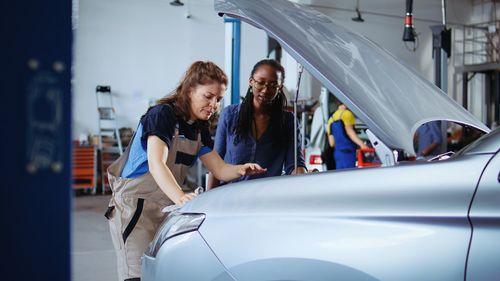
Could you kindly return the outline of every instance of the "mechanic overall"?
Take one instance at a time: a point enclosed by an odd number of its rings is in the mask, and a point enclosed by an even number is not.
[[[161,212],[164,207],[174,204],[182,205],[196,196],[184,183],[188,168],[193,165],[198,157],[210,171],[227,180],[231,180],[246,175],[266,172],[260,166],[252,163],[237,165],[227,165],[213,149],[213,141],[208,130],[208,120],[216,110],[226,88],[227,78],[223,71],[213,63],[199,61],[192,64],[186,72],[179,85],[173,93],[161,99],[142,116],[135,134],[123,155],[108,167],[108,178],[113,195],[105,215],[109,221],[111,236],[117,255],[119,280],[140,280],[141,272],[141,257],[152,239],[161,223],[168,214]]]
[[[354,168],[356,161],[356,152],[357,146],[363,148],[367,148],[363,141],[358,137],[354,129],[355,118],[351,111],[343,104],[337,101],[339,105],[337,110],[330,118],[328,122],[329,126],[328,127],[329,143],[331,147],[334,147],[334,156],[336,167],[336,169],[341,169]]]
[[[107,214],[109,220],[113,243],[118,252],[118,262],[119,280],[139,280],[139,278],[127,278],[133,276],[140,276],[140,258],[154,235],[159,225],[166,217],[166,213],[161,212],[162,208],[173,203],[163,191],[159,188],[150,172],[136,178],[120,178],[124,166],[128,158],[130,150],[130,145],[123,155],[108,168],[108,178],[113,194]],[[190,155],[196,155],[201,145],[200,133],[196,141],[179,137],[177,125],[167,159],[167,165],[178,183],[182,183],[187,171],[188,166],[181,164],[174,164],[179,152]]]

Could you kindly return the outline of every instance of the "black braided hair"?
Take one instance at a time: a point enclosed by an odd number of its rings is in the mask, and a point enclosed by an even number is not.
[[[285,123],[285,111],[287,104],[287,100],[282,88],[280,88],[277,95],[273,100],[269,108],[270,121],[269,125],[273,127],[272,136],[275,141],[282,142],[289,139],[290,133]],[[244,136],[250,136],[253,122],[253,95],[251,86],[249,86],[246,95],[241,103],[238,117],[235,128],[233,130],[235,134],[235,144]],[[260,66],[265,65],[269,65],[277,72],[281,72],[280,84],[283,84],[285,77],[285,72],[283,66],[275,60],[269,59],[263,59],[254,65],[250,77],[252,77]]]

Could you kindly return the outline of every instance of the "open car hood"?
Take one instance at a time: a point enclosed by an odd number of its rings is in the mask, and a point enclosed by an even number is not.
[[[419,126],[432,120],[447,120],[474,127],[488,133],[487,127],[437,87],[411,69],[405,66],[384,49],[363,36],[347,29],[314,9],[284,0],[215,0],[215,9],[217,13],[239,19],[265,31],[280,43],[282,47],[350,109],[358,118],[362,120],[375,135],[390,148],[401,149],[414,154],[413,135]]]

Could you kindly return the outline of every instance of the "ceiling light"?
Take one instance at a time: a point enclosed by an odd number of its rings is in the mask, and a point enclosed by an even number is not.
[[[363,19],[359,10],[359,9],[356,8],[356,10],[357,16],[352,18],[353,21],[358,22],[364,22],[364,19]]]
[[[406,0],[406,13],[404,22],[404,26],[403,41],[408,42],[415,42],[415,33],[414,29],[413,22],[412,8],[413,0]]]
[[[177,6],[182,6],[185,4],[183,3],[179,0],[172,0],[174,1],[170,2],[170,5]]]
[[[359,9],[359,0],[357,0],[356,5],[355,12],[356,10],[356,17],[353,17],[352,20],[356,22],[364,22],[364,20],[361,15],[361,13]]]

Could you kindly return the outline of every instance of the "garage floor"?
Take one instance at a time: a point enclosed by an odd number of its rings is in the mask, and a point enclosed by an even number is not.
[[[116,257],[113,248],[106,219],[103,215],[106,210],[110,195],[82,195],[73,197],[72,238],[72,281],[86,281],[107,280],[111,281],[118,280],[116,269]]]

